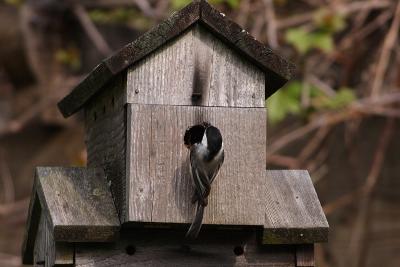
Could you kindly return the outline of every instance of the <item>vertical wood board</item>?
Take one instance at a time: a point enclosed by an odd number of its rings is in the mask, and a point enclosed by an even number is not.
[[[296,246],[296,267],[314,267],[315,265],[314,252],[314,244],[308,244],[304,245],[300,245]]]
[[[127,76],[127,103],[148,104],[183,105],[225,106],[236,107],[264,107],[265,95],[265,73],[229,47],[202,26],[198,24],[192,27],[178,38],[168,43],[129,69]],[[200,100],[193,101],[192,96],[194,92],[203,94]]]
[[[111,82],[91,100],[85,108],[86,143],[88,163],[88,167],[102,167],[110,184],[110,186],[118,212],[122,220],[125,220],[121,217],[125,214],[125,195],[126,189],[125,184],[125,173],[126,167],[125,163],[126,133],[125,99],[126,73],[122,73]]]
[[[194,217],[195,207],[190,200],[194,191],[189,170],[189,152],[183,144],[183,135],[188,127],[204,121],[208,121],[220,129],[224,140],[225,156],[225,161],[217,178],[213,183],[208,205],[205,212],[204,224],[263,225],[264,221],[264,185],[266,128],[266,113],[264,108],[247,109],[243,108],[234,108],[152,105],[133,105],[128,105],[128,123],[127,146],[128,188],[129,222],[190,223]]]

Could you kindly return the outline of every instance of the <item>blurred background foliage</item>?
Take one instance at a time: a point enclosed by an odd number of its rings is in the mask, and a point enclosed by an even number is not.
[[[398,0],[209,0],[212,4],[262,42],[297,65],[296,76],[266,101],[268,120],[268,142],[266,163],[268,168],[306,169],[310,172],[331,226],[330,242],[316,248],[317,266],[400,266],[400,208],[399,181],[400,165],[400,148],[398,120],[400,116],[400,47],[399,40],[400,18],[400,5]],[[86,165],[83,123],[79,115],[67,120],[63,119],[56,108],[56,103],[103,59],[190,2],[189,0],[1,0],[0,5],[0,266],[20,266],[19,253],[35,165]]]

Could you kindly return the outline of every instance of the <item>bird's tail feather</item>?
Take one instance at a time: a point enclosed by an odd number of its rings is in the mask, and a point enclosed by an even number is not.
[[[197,205],[196,215],[189,229],[186,234],[186,237],[189,238],[193,239],[197,238],[198,235],[202,225],[202,223],[204,212],[204,206],[200,204]]]

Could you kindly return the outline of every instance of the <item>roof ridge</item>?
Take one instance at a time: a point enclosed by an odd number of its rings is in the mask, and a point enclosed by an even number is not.
[[[154,27],[104,60],[80,83],[63,99],[57,104],[64,117],[68,117],[79,110],[102,88],[116,75],[137,62],[147,56],[166,43],[179,35],[193,25],[199,22],[212,32],[229,46],[244,56],[248,58],[251,62],[259,67],[266,73],[266,99],[286,83],[291,77],[294,71],[294,65],[283,58],[274,52],[268,47],[258,41],[245,30],[233,21],[229,19],[222,13],[214,8],[205,0],[196,0],[179,11],[174,13],[167,19]]]

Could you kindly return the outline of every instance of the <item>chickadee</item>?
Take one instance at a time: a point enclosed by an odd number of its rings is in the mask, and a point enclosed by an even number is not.
[[[210,192],[212,183],[217,175],[224,160],[224,152],[222,136],[219,129],[204,121],[202,124],[196,125],[188,128],[185,133],[184,140],[184,144],[190,151],[190,165],[191,174],[195,188],[195,192],[192,199],[192,203],[197,203],[196,215],[186,235],[186,237],[194,239],[197,237],[201,227],[203,218],[204,210],[208,203],[208,196]]]

